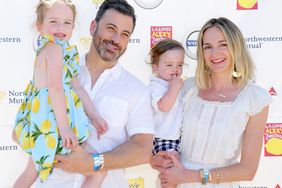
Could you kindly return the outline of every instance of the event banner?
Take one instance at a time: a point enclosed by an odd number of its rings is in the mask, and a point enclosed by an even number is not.
[[[282,187],[282,69],[281,53],[282,49],[282,26],[281,22],[282,14],[282,0],[197,0],[127,0],[135,9],[137,17],[136,27],[131,37],[126,51],[120,60],[121,64],[131,73],[147,85],[153,70],[146,62],[150,48],[157,42],[166,38],[172,38],[182,43],[185,48],[185,63],[183,76],[187,78],[194,76],[197,63],[196,56],[197,36],[202,25],[210,18],[226,17],[233,21],[242,31],[248,48],[256,67],[256,84],[268,90],[273,100],[269,108],[269,114],[265,128],[263,144],[259,166],[256,175],[252,181],[241,182],[239,188],[278,188]],[[24,90],[27,83],[32,79],[36,44],[38,33],[35,26],[35,8],[39,0],[2,0],[0,8],[0,52],[1,56],[0,83],[0,188],[10,188],[25,167],[29,156],[12,140],[11,136],[14,125],[15,115],[24,97]],[[77,11],[77,17],[73,34],[70,43],[77,45],[80,54],[86,53],[90,46],[91,38],[88,28],[103,0],[74,0]],[[126,169],[126,174],[130,188],[156,188],[158,172],[152,169],[150,165],[146,164]]]

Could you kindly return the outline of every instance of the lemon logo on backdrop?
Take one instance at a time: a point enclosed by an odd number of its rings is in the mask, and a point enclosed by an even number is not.
[[[6,95],[7,94],[3,91],[0,91],[0,105],[2,101]]]
[[[253,10],[258,8],[258,1],[256,0],[237,0],[237,9],[240,10]]]
[[[270,139],[269,139],[266,144],[265,147],[267,152],[274,155],[282,155],[282,139],[280,139],[275,137]]]
[[[147,9],[152,9],[156,8],[161,4],[163,0],[134,0],[136,4],[142,8]]]
[[[264,141],[265,149],[265,156],[282,156],[282,123],[267,123],[265,129]]]
[[[140,178],[132,178],[128,179],[129,187],[130,188],[144,188],[144,178],[138,177]]]
[[[90,48],[91,43],[92,39],[91,37],[81,37],[79,41],[80,45],[86,50],[89,50]]]
[[[100,5],[105,1],[103,0],[92,0],[92,3],[95,4],[97,9],[98,9],[99,5]]]

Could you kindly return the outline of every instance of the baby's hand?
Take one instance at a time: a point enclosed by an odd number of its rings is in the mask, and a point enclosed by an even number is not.
[[[93,124],[97,131],[97,136],[99,140],[100,138],[100,136],[105,133],[108,129],[108,124],[106,120],[101,117],[102,116],[97,115],[96,117],[92,119],[92,124]]]
[[[59,128],[59,133],[61,137],[62,141],[63,148],[64,147],[65,147],[69,149],[73,149],[74,147],[78,145],[78,140],[72,129],[69,127],[62,127],[64,128]]]
[[[174,75],[172,79],[169,83],[170,87],[176,88],[176,89],[180,90],[182,87],[184,83],[184,81],[178,76]]]

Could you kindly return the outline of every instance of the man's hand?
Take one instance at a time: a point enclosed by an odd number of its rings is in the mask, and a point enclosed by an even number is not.
[[[173,162],[171,158],[170,157],[171,155],[175,155],[173,154],[165,151],[161,151],[159,152],[155,155],[151,157],[151,159],[150,164],[152,168],[158,170],[158,171],[162,171],[164,169],[169,168],[173,166]]]
[[[81,146],[77,145],[71,153],[65,156],[60,155],[56,155],[55,158],[56,161],[58,161],[55,165],[54,163],[54,168],[60,168],[65,171],[69,172],[82,173],[82,174],[89,173],[93,173],[93,160],[91,154],[89,154],[83,150]]]

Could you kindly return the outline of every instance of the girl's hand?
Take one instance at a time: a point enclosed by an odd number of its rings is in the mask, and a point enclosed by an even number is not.
[[[100,138],[100,136],[105,133],[108,129],[108,124],[106,120],[101,117],[102,116],[97,115],[96,117],[92,119],[92,124],[93,124],[97,131],[97,136],[99,140]]]
[[[62,127],[64,128],[59,128],[59,133],[61,137],[62,141],[63,148],[64,147],[65,147],[69,149],[71,149],[75,148],[78,144],[78,140],[72,129],[69,127]]]

